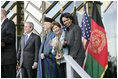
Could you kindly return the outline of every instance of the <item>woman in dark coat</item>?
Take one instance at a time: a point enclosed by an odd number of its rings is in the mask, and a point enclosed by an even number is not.
[[[61,15],[60,19],[60,23],[65,26],[67,27],[67,29],[65,35],[65,42],[64,40],[63,45],[67,45],[69,49],[69,55],[72,56],[72,57],[82,68],[84,60],[85,56],[85,52],[82,44],[82,40],[81,35],[82,35],[81,28],[80,29],[79,25],[74,24],[74,20],[73,16],[69,13],[65,13]],[[74,76],[75,77],[77,77],[75,78],[80,77],[75,71]]]

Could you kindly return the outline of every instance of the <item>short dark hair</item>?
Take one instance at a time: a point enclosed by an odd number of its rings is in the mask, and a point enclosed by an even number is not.
[[[54,20],[54,19],[47,17],[45,17],[44,20],[44,22],[48,22],[52,23]]]
[[[72,24],[73,23],[75,22],[73,17],[72,14],[68,13],[63,13],[60,18],[60,22],[63,26],[64,25],[62,19],[63,17],[68,18],[72,20]]]
[[[53,32],[53,28],[55,25],[59,27],[60,29],[61,27],[61,26],[58,22],[54,21],[53,20],[51,29]]]

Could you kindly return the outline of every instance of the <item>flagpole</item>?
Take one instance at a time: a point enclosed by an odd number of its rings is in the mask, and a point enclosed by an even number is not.
[[[94,1],[93,2],[94,4]]]
[[[63,1],[60,2],[59,0],[60,4],[60,5],[62,8],[60,9],[60,13],[62,13],[63,12]],[[61,4],[61,2],[62,2],[62,3]]]
[[[74,6],[76,6],[76,1],[74,1]]]
[[[85,4],[88,2],[84,1],[84,5]]]
[[[86,15],[83,15],[83,47],[84,45],[85,40],[84,37],[85,34],[84,29],[84,16]]]
[[[83,15],[83,45],[85,48],[84,43],[85,43],[84,34],[85,36],[84,27],[84,21],[85,17],[84,19],[85,15]],[[86,5],[86,1],[84,1],[84,5]]]
[[[72,15],[74,15],[74,13],[76,6],[76,1],[74,1],[74,6],[73,10]]]

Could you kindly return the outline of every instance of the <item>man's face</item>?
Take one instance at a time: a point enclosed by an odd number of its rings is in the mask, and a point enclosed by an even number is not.
[[[30,27],[28,23],[25,23],[24,28],[24,33],[28,34],[29,33],[32,31],[32,27]]]
[[[1,9],[1,22],[3,20],[4,16],[3,9]]]
[[[51,29],[51,23],[49,22],[44,22],[43,27],[44,31],[47,31]]]

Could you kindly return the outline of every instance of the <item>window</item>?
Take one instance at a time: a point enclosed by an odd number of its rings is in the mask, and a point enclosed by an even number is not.
[[[47,17],[48,15],[51,19],[62,7],[59,2],[47,13]],[[69,1],[63,1],[63,7],[67,2]]]
[[[106,33],[107,37],[108,49],[109,54],[112,56],[117,56],[117,2],[114,1],[105,13],[104,13],[103,17],[103,21]]]
[[[40,21],[41,17],[42,19],[42,14],[30,4],[29,4],[26,9],[28,12],[29,12],[36,18]]]

